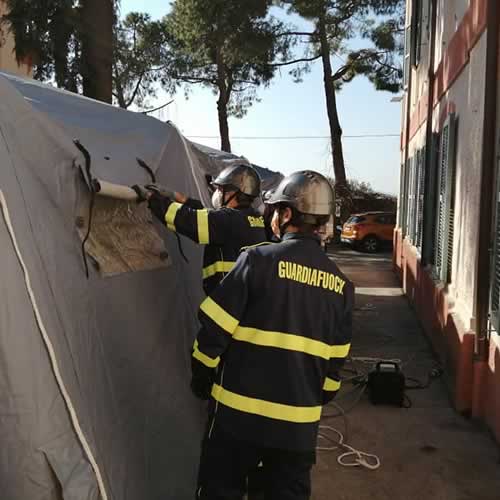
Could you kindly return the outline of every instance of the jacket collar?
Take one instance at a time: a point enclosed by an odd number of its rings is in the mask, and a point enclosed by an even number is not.
[[[320,244],[320,238],[317,234],[313,234],[296,232],[288,232],[290,233],[286,233],[282,238],[282,241],[295,240],[307,240],[314,241],[319,244]]]

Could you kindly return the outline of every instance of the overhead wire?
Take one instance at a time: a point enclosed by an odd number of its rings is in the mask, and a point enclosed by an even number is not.
[[[321,140],[330,139],[330,136],[301,136],[232,136],[231,140]],[[393,134],[389,133],[377,134],[363,134],[343,135],[342,138],[345,139],[378,138],[399,138],[401,134]],[[204,135],[186,135],[184,136],[190,139],[220,139],[220,136]]]

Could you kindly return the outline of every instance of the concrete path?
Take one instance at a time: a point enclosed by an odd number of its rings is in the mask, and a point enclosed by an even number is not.
[[[313,500],[500,500],[500,450],[487,432],[458,414],[452,409],[444,381],[439,375],[439,367],[413,313],[401,291],[392,269],[390,254],[368,255],[342,249],[332,253],[332,257],[343,271],[354,281],[357,291],[352,354],[355,360],[346,364],[345,377],[369,371],[372,366],[370,361],[362,358],[400,359],[406,376],[426,383],[430,372],[437,376],[426,389],[407,391],[412,407],[407,409],[372,405],[363,390],[349,382],[344,383],[342,391],[334,402],[344,408],[347,413],[346,418],[325,416],[338,414],[339,409],[330,404],[324,411],[323,425],[334,427],[347,435],[348,443],[357,449],[378,455],[382,464],[377,471],[358,467],[343,467],[336,462],[341,450],[318,452],[317,463],[313,475]],[[338,440],[334,433],[325,429],[322,433]],[[327,440],[320,440],[320,445],[329,446]]]

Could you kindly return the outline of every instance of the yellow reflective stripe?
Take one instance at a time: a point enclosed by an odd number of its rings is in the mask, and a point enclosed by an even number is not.
[[[227,390],[215,383],[212,390],[212,395],[215,400],[228,407],[244,412],[284,421],[298,423],[310,423],[320,421],[322,406],[303,407],[281,404],[243,396]]]
[[[200,351],[199,348],[198,340],[195,340],[195,342],[193,348],[193,357],[209,368],[216,368],[220,362],[220,356],[215,359],[211,358]]]
[[[175,222],[175,218],[178,211],[182,206],[182,204],[174,202],[175,203],[171,203],[165,215],[165,221],[168,229],[173,230],[171,231],[176,231]]]
[[[337,391],[339,390],[341,386],[341,382],[330,378],[326,377],[323,388],[324,391]]]
[[[227,273],[231,271],[235,265],[234,261],[218,261],[204,268],[202,272],[203,278],[204,279],[208,278],[218,273]]]
[[[214,301],[209,297],[207,297],[200,306],[200,310],[204,312],[208,317],[224,330],[230,334],[234,332],[239,323],[240,322],[228,313]]]
[[[197,216],[198,238],[198,242],[201,244],[209,244],[209,237],[208,214],[208,210],[204,209],[202,210],[197,210]]]
[[[347,356],[351,344],[331,346],[323,342],[293,334],[255,329],[246,327],[238,326],[234,333],[234,339],[262,346],[280,348],[300,352],[319,357],[328,360],[332,358],[343,358]]]

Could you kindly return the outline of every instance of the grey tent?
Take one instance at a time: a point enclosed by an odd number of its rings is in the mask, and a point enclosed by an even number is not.
[[[139,114],[131,113],[31,81],[0,73],[0,441],[2,449],[0,460],[1,499],[9,500],[134,500],[187,499],[193,497],[200,440],[205,418],[206,408],[192,397],[189,390],[190,350],[198,326],[196,312],[202,298],[201,279],[202,249],[181,237],[185,261],[175,235],[151,221],[145,208],[136,204],[95,198],[89,189],[91,178],[127,186],[151,181],[149,173],[138,165],[137,156],[152,168],[158,182],[209,202],[205,174],[226,164],[225,154],[205,153],[184,138],[174,126]],[[77,138],[91,154],[90,169],[72,141]],[[82,239],[87,243],[82,253]]]

